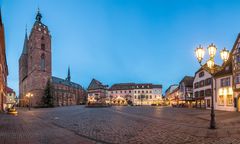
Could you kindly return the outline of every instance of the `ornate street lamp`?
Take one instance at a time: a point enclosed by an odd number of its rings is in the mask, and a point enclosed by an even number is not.
[[[33,97],[33,94],[31,93],[27,93],[26,95],[29,99],[29,109],[30,111],[31,103],[31,97]]]
[[[212,76],[216,73],[217,69],[216,69],[214,60],[217,50],[216,46],[213,43],[209,45],[207,49],[210,57],[207,61],[207,66],[206,68],[203,64],[202,66],[202,62],[204,55],[205,52],[203,47],[200,44],[200,46],[196,48],[195,53],[198,61],[202,68],[209,72],[210,69],[210,73],[212,78],[211,86],[212,90],[211,101],[211,116],[210,125],[210,129],[215,129],[216,127],[215,117],[214,106],[213,86],[213,82],[214,76]],[[222,60],[225,62],[228,60],[229,56],[229,52],[225,47],[224,49],[220,51],[220,55]]]

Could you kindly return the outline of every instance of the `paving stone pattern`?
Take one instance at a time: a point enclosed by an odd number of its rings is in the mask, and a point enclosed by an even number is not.
[[[240,144],[240,113],[234,112],[230,112],[216,111],[217,129],[213,130],[208,129],[209,124],[210,112],[209,110],[201,110],[180,108],[158,107],[125,107],[97,108],[86,108],[83,106],[72,106],[70,107],[66,107],[47,109],[35,109],[28,111],[25,109],[19,109],[19,116],[0,115],[0,144],[5,143],[57,143],[95,143],[102,144],[100,143],[127,144],[205,144],[203,143],[210,144]]]

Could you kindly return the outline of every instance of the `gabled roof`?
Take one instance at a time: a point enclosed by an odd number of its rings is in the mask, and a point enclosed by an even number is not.
[[[95,79],[92,79],[91,83],[89,85],[87,90],[92,90],[105,89],[107,88],[107,85],[104,85],[99,81]]]
[[[23,54],[27,54],[27,47],[28,39],[27,32],[26,30],[24,42],[22,53]]]
[[[177,84],[173,84],[171,85],[166,89],[165,93],[169,92],[170,93],[180,85]]]
[[[7,94],[8,93],[15,93],[14,90],[9,87],[6,87]]]
[[[112,85],[110,89],[108,90],[125,90],[140,89],[147,89],[158,88],[162,88],[162,85],[160,85],[149,83],[142,83],[136,84],[138,83],[118,83],[120,84],[116,84]]]
[[[162,85],[152,84],[152,88],[162,88]]]
[[[82,88],[82,86],[78,84],[64,79],[52,76],[52,83],[55,84],[61,84],[69,86],[76,88]]]
[[[192,87],[193,85],[194,77],[190,76],[185,76],[179,83],[179,84],[184,83],[185,86],[188,87]]]
[[[204,70],[209,73],[211,73],[210,67],[209,69],[206,62],[205,64],[200,67],[195,73],[195,77],[197,73],[203,70]],[[214,68],[217,72],[218,71],[220,70],[221,66],[220,66],[216,64],[215,63]]]
[[[219,77],[228,75],[232,74],[232,58],[233,52],[235,48],[238,43],[238,42],[240,39],[240,33],[239,33],[236,40],[235,41],[235,42],[231,50],[229,55],[229,59],[224,63],[222,65],[222,69],[216,73],[215,72],[214,77]]]
[[[232,74],[232,58],[230,58],[231,57],[233,56],[229,56],[229,58],[229,59],[231,59],[226,62],[225,63],[222,68],[221,70],[214,74],[214,77],[218,77],[225,76],[231,74]]]
[[[135,87],[135,83],[118,83],[120,84],[115,84],[111,86],[110,90],[128,90],[136,88]]]

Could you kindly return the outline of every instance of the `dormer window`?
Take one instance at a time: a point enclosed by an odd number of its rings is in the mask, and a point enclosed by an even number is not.
[[[228,71],[229,70],[229,66],[228,65],[225,69],[225,71]]]
[[[240,53],[240,43],[238,43],[237,48],[237,52]]]
[[[204,71],[203,71],[199,73],[199,77],[203,77],[204,75]]]

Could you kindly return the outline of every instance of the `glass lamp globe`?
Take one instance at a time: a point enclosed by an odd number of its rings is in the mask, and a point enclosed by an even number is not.
[[[228,60],[229,56],[229,52],[225,47],[222,51],[221,49],[220,55],[222,60],[225,62]]]
[[[196,48],[195,53],[197,58],[200,63],[201,63],[202,60],[204,56],[205,52],[202,46],[200,44],[200,46]]]
[[[211,59],[210,58],[207,62],[207,65],[211,70],[214,66],[214,61]]]
[[[217,49],[215,45],[213,43],[209,45],[208,48],[208,52],[210,57],[213,58],[216,54]]]

